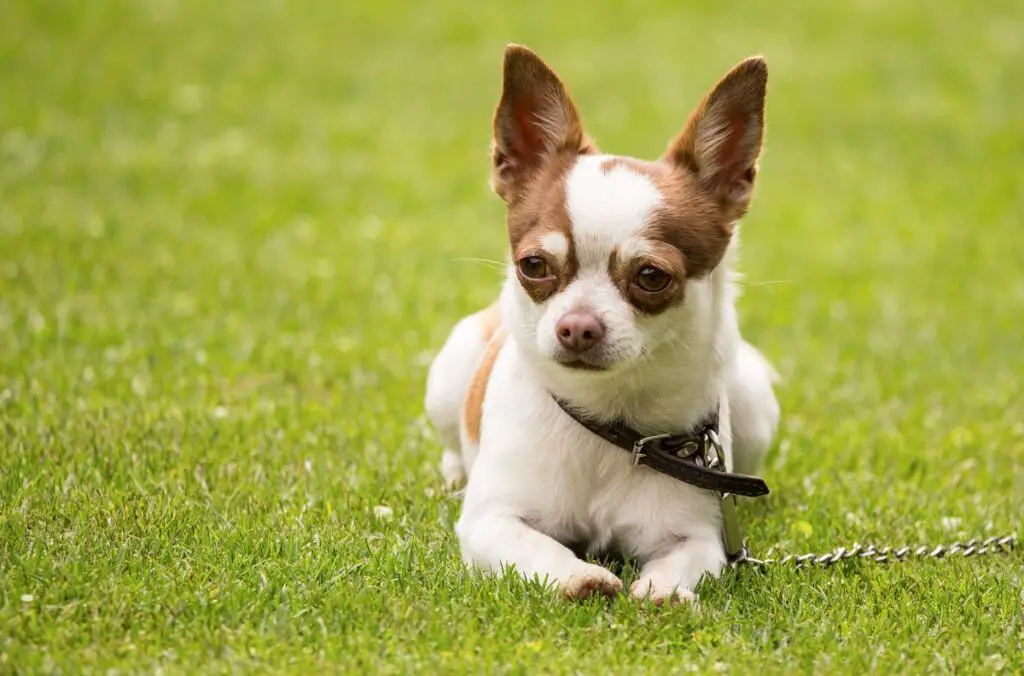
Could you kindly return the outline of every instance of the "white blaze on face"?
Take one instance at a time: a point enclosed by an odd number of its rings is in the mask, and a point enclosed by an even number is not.
[[[609,363],[637,357],[643,348],[644,336],[637,326],[635,312],[609,275],[610,259],[614,251],[628,261],[644,249],[644,241],[640,234],[651,215],[663,203],[661,194],[650,178],[619,164],[606,171],[604,165],[610,158],[606,156],[582,156],[566,178],[566,207],[572,227],[572,244],[578,268],[575,278],[569,286],[550,299],[537,324],[537,347],[548,356],[558,355],[560,348],[555,327],[560,318],[573,309],[588,308],[596,314],[605,326],[606,333],[600,351]],[[558,251],[560,244],[569,245],[563,236],[559,241],[544,242],[545,249]]]
[[[619,246],[636,237],[647,222],[650,216],[663,202],[661,194],[650,178],[620,164],[613,166],[610,171],[605,171],[604,166],[612,157],[600,156],[582,156],[566,179],[566,204],[571,223],[577,259],[581,270],[597,267],[607,268],[610,255]]]

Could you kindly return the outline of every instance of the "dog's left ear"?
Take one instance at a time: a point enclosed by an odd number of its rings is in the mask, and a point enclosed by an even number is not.
[[[738,218],[746,212],[750,204],[764,132],[764,112],[767,78],[767,64],[763,57],[755,56],[744,60],[723,77],[691,115],[683,130],[669,145],[662,159],[695,173],[703,184],[730,213],[731,217]]]

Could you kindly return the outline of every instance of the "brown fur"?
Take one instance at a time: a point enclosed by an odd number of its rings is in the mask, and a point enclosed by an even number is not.
[[[645,229],[644,236],[672,245],[683,254],[686,278],[700,278],[709,274],[718,266],[731,240],[733,221],[728,211],[715,202],[712,196],[700,186],[699,181],[690,173],[677,170],[668,170],[655,182],[664,198],[664,204],[653,217]]]
[[[670,245],[682,254],[682,275],[676,279],[699,278],[710,273],[722,259],[731,238],[732,222],[725,211],[691,173],[662,162],[651,162],[623,157],[614,157],[603,163],[602,168],[606,173],[621,165],[648,177],[655,185],[664,198],[664,205],[653,216],[642,235],[656,243],[662,242]],[[657,266],[669,273],[679,266],[672,260],[669,268]],[[671,252],[666,249],[662,251],[663,257],[672,258]]]
[[[467,393],[463,410],[463,419],[467,438],[474,444],[479,443],[481,431],[482,409],[490,377],[494,364],[507,337],[505,329],[497,328],[490,337],[488,345],[475,373]],[[487,311],[492,309],[497,312],[497,304],[490,306]],[[498,317],[500,323],[500,311]]]
[[[576,107],[557,74],[539,57],[525,47],[510,44],[505,51],[503,73],[503,90],[493,119],[494,137],[492,147],[493,163],[492,184],[496,192],[511,204],[537,171],[553,157],[564,154],[576,154],[593,145],[585,133]]]
[[[503,92],[494,117],[493,167],[492,184],[508,205],[507,223],[510,245],[514,262],[529,256],[539,256],[545,259],[551,274],[551,279],[535,280],[518,275],[523,288],[535,302],[542,302],[572,282],[577,272],[570,221],[565,206],[565,177],[579,156],[598,152],[595,144],[585,133],[576,107],[557,74],[541,59],[526,48],[510,45],[505,52]],[[541,239],[550,232],[559,232],[568,240],[569,255],[565,261],[556,261],[545,255],[541,247]]]
[[[508,207],[507,220],[509,239],[513,260],[517,261],[529,256],[543,257],[554,279],[543,281],[533,280],[519,274],[519,279],[524,289],[535,302],[541,302],[570,284],[577,274],[577,263],[570,218],[566,208],[565,177],[578,157],[578,153],[562,152],[540,169]],[[565,260],[558,261],[546,255],[541,246],[542,238],[553,232],[558,232],[566,238],[568,245],[568,254]]]
[[[748,209],[764,134],[764,106],[767,82],[767,65],[762,57],[752,57],[743,61],[726,74],[691,114],[682,132],[669,145],[661,159],[675,165],[690,170],[726,209],[731,220],[741,218]]]

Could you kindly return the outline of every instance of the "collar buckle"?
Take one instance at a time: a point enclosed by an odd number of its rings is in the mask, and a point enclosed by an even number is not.
[[[665,434],[659,434],[642,438],[634,442],[632,449],[632,466],[637,467],[639,464],[641,459],[646,455],[643,451],[645,447],[648,443],[668,438],[673,435]]]

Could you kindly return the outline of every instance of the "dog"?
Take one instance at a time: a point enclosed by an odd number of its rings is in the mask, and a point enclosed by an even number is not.
[[[555,71],[525,46],[509,45],[504,54],[502,93],[493,119],[491,188],[506,202],[511,264],[497,301],[491,306],[460,321],[431,365],[427,379],[426,412],[444,448],[440,469],[449,486],[466,485],[456,530],[466,564],[499,575],[510,572],[546,582],[570,598],[618,594],[623,582],[606,568],[577,557],[574,546],[591,555],[614,552],[635,558],[641,568],[629,595],[658,604],[694,601],[696,585],[704,575],[717,576],[726,564],[719,497],[635,462],[628,453],[583,427],[571,412],[608,424],[619,423],[650,435],[687,431],[717,411],[725,468],[746,472],[756,469],[778,426],[780,411],[773,390],[776,374],[763,355],[740,337],[735,306],[738,223],[751,203],[763,137],[767,66],[762,56],[744,59],[716,84],[656,162],[602,153],[584,130],[576,105]]]

